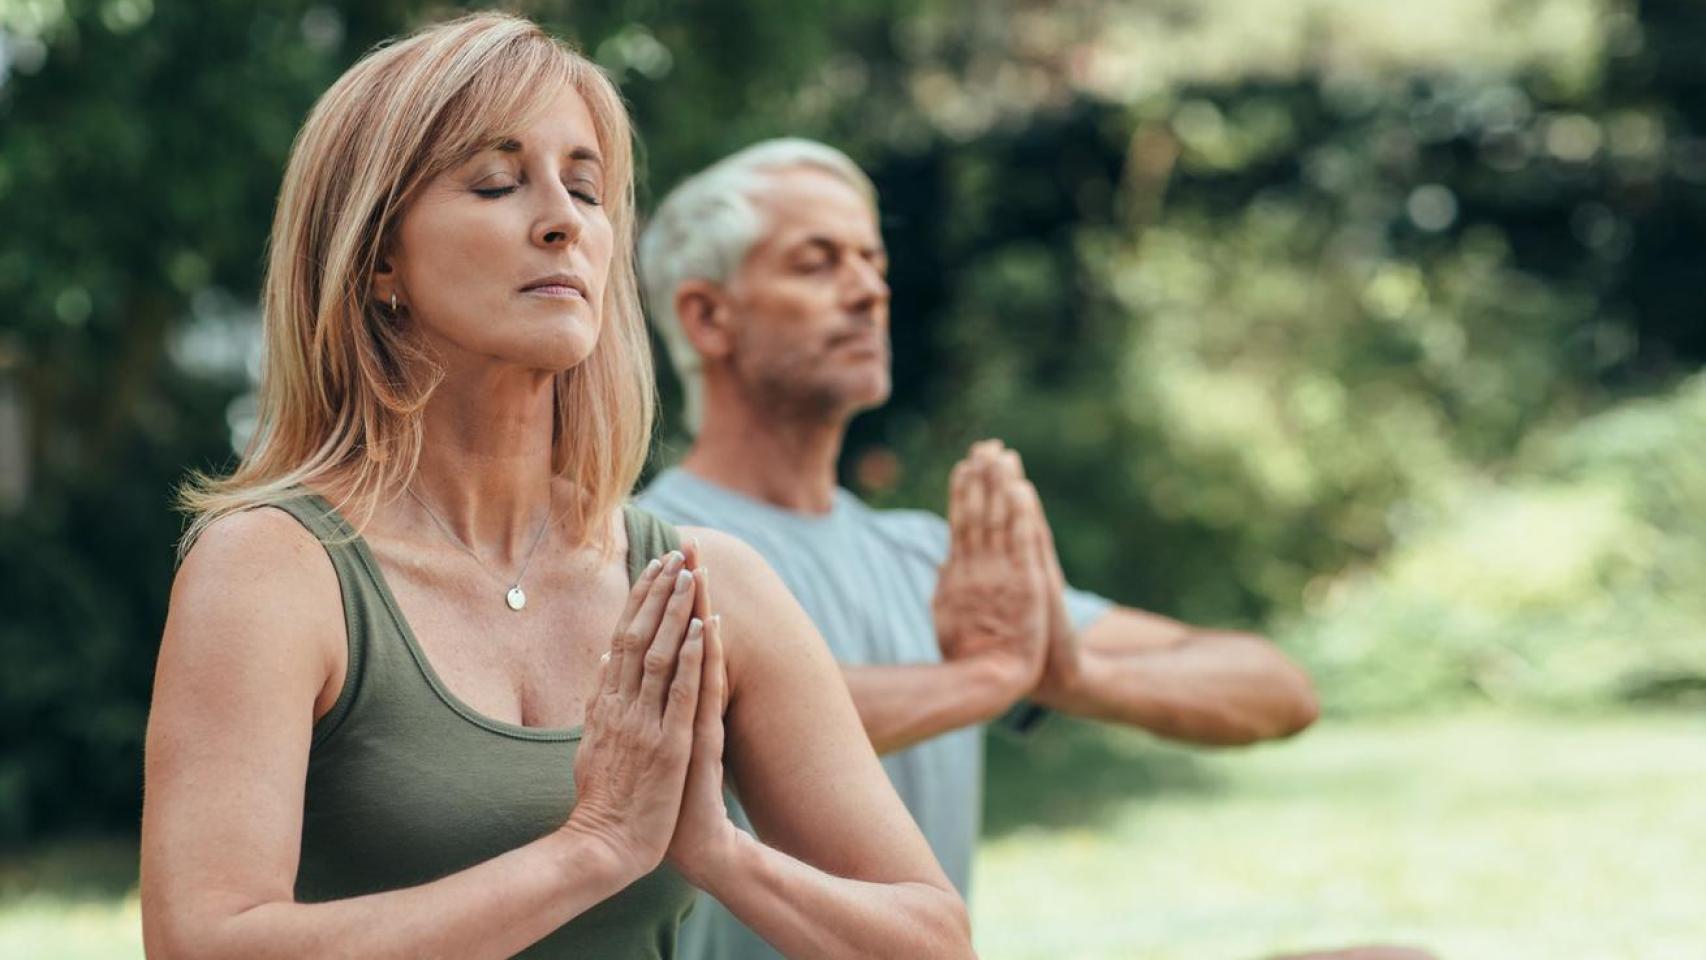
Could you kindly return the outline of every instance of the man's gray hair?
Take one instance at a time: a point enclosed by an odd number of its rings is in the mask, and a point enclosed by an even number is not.
[[[663,199],[640,237],[638,248],[639,271],[651,322],[661,338],[684,391],[686,425],[695,434],[702,418],[702,361],[675,314],[675,293],[682,282],[693,279],[726,283],[762,235],[766,225],[753,200],[763,189],[766,174],[803,166],[821,170],[850,185],[876,209],[876,190],[870,178],[844,153],[823,143],[797,138],[766,140],[738,151],[683,181]]]

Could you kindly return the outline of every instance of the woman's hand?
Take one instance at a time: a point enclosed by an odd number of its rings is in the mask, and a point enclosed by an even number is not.
[[[711,611],[708,569],[701,565],[697,541],[686,546],[687,566],[696,575],[697,587],[694,599],[695,618],[704,624],[704,653],[701,687],[694,725],[692,758],[689,764],[679,818],[667,855],[670,861],[689,882],[704,889],[710,882],[709,877],[729,860],[742,837],[728,816],[723,791],[724,718],[728,686],[720,616]]]
[[[589,706],[574,769],[577,802],[563,829],[589,836],[605,844],[634,879],[658,867],[676,831],[693,744],[704,662],[704,623],[692,615],[697,579],[678,550],[653,561],[632,590],[608,654],[601,660],[596,692]]]
[[[694,530],[702,540],[701,557],[715,570],[716,588],[707,608],[720,614],[726,645],[728,707],[721,732],[707,724],[695,747],[695,764],[669,855],[672,863],[784,956],[836,958],[873,957],[972,957],[966,910],[882,768],[831,651],[784,584],[750,546],[713,530]],[[715,782],[713,765],[696,768],[720,739],[729,744],[724,763],[754,825],[751,836],[727,826]],[[703,703],[717,677],[708,640]]]

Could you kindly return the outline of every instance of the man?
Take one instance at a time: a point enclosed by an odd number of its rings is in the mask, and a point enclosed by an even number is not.
[[[897,788],[956,885],[966,891],[981,807],[982,726],[1021,703],[1134,726],[1193,744],[1240,744],[1293,734],[1313,722],[1317,709],[1308,678],[1265,640],[1243,633],[1201,630],[1069,588],[1061,577],[1043,511],[1016,455],[994,441],[976,445],[952,474],[949,522],[922,511],[872,511],[835,483],[835,464],[851,417],[885,402],[890,392],[886,257],[879,231],[874,186],[846,156],[822,144],[780,139],[745,149],[684,182],[663,201],[640,241],[640,267],[652,317],[682,380],[696,440],[681,465],[660,475],[638,501],[671,521],[718,527],[739,536],[764,555],[810,614],[840,661],[867,731]],[[695,960],[776,956],[713,901],[703,898],[683,933],[683,956]]]

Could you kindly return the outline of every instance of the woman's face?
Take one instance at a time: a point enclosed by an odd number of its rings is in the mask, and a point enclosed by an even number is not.
[[[602,305],[613,249],[613,230],[604,205],[609,188],[592,117],[580,94],[567,88],[510,139],[429,181],[405,211],[384,268],[375,276],[375,295],[387,304],[393,290],[411,320],[453,366],[458,359],[493,360],[553,372],[574,368],[592,352],[600,331]]]

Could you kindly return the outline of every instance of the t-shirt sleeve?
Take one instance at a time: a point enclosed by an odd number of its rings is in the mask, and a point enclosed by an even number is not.
[[[1075,630],[1081,632],[1107,613],[1115,606],[1114,602],[1091,592],[1078,589],[1068,584],[1063,595],[1068,614]]]
[[[933,565],[940,566],[947,558],[950,546],[950,529],[945,519],[928,510],[884,510],[880,515],[890,535],[905,541],[910,548],[919,551],[929,558]]]

